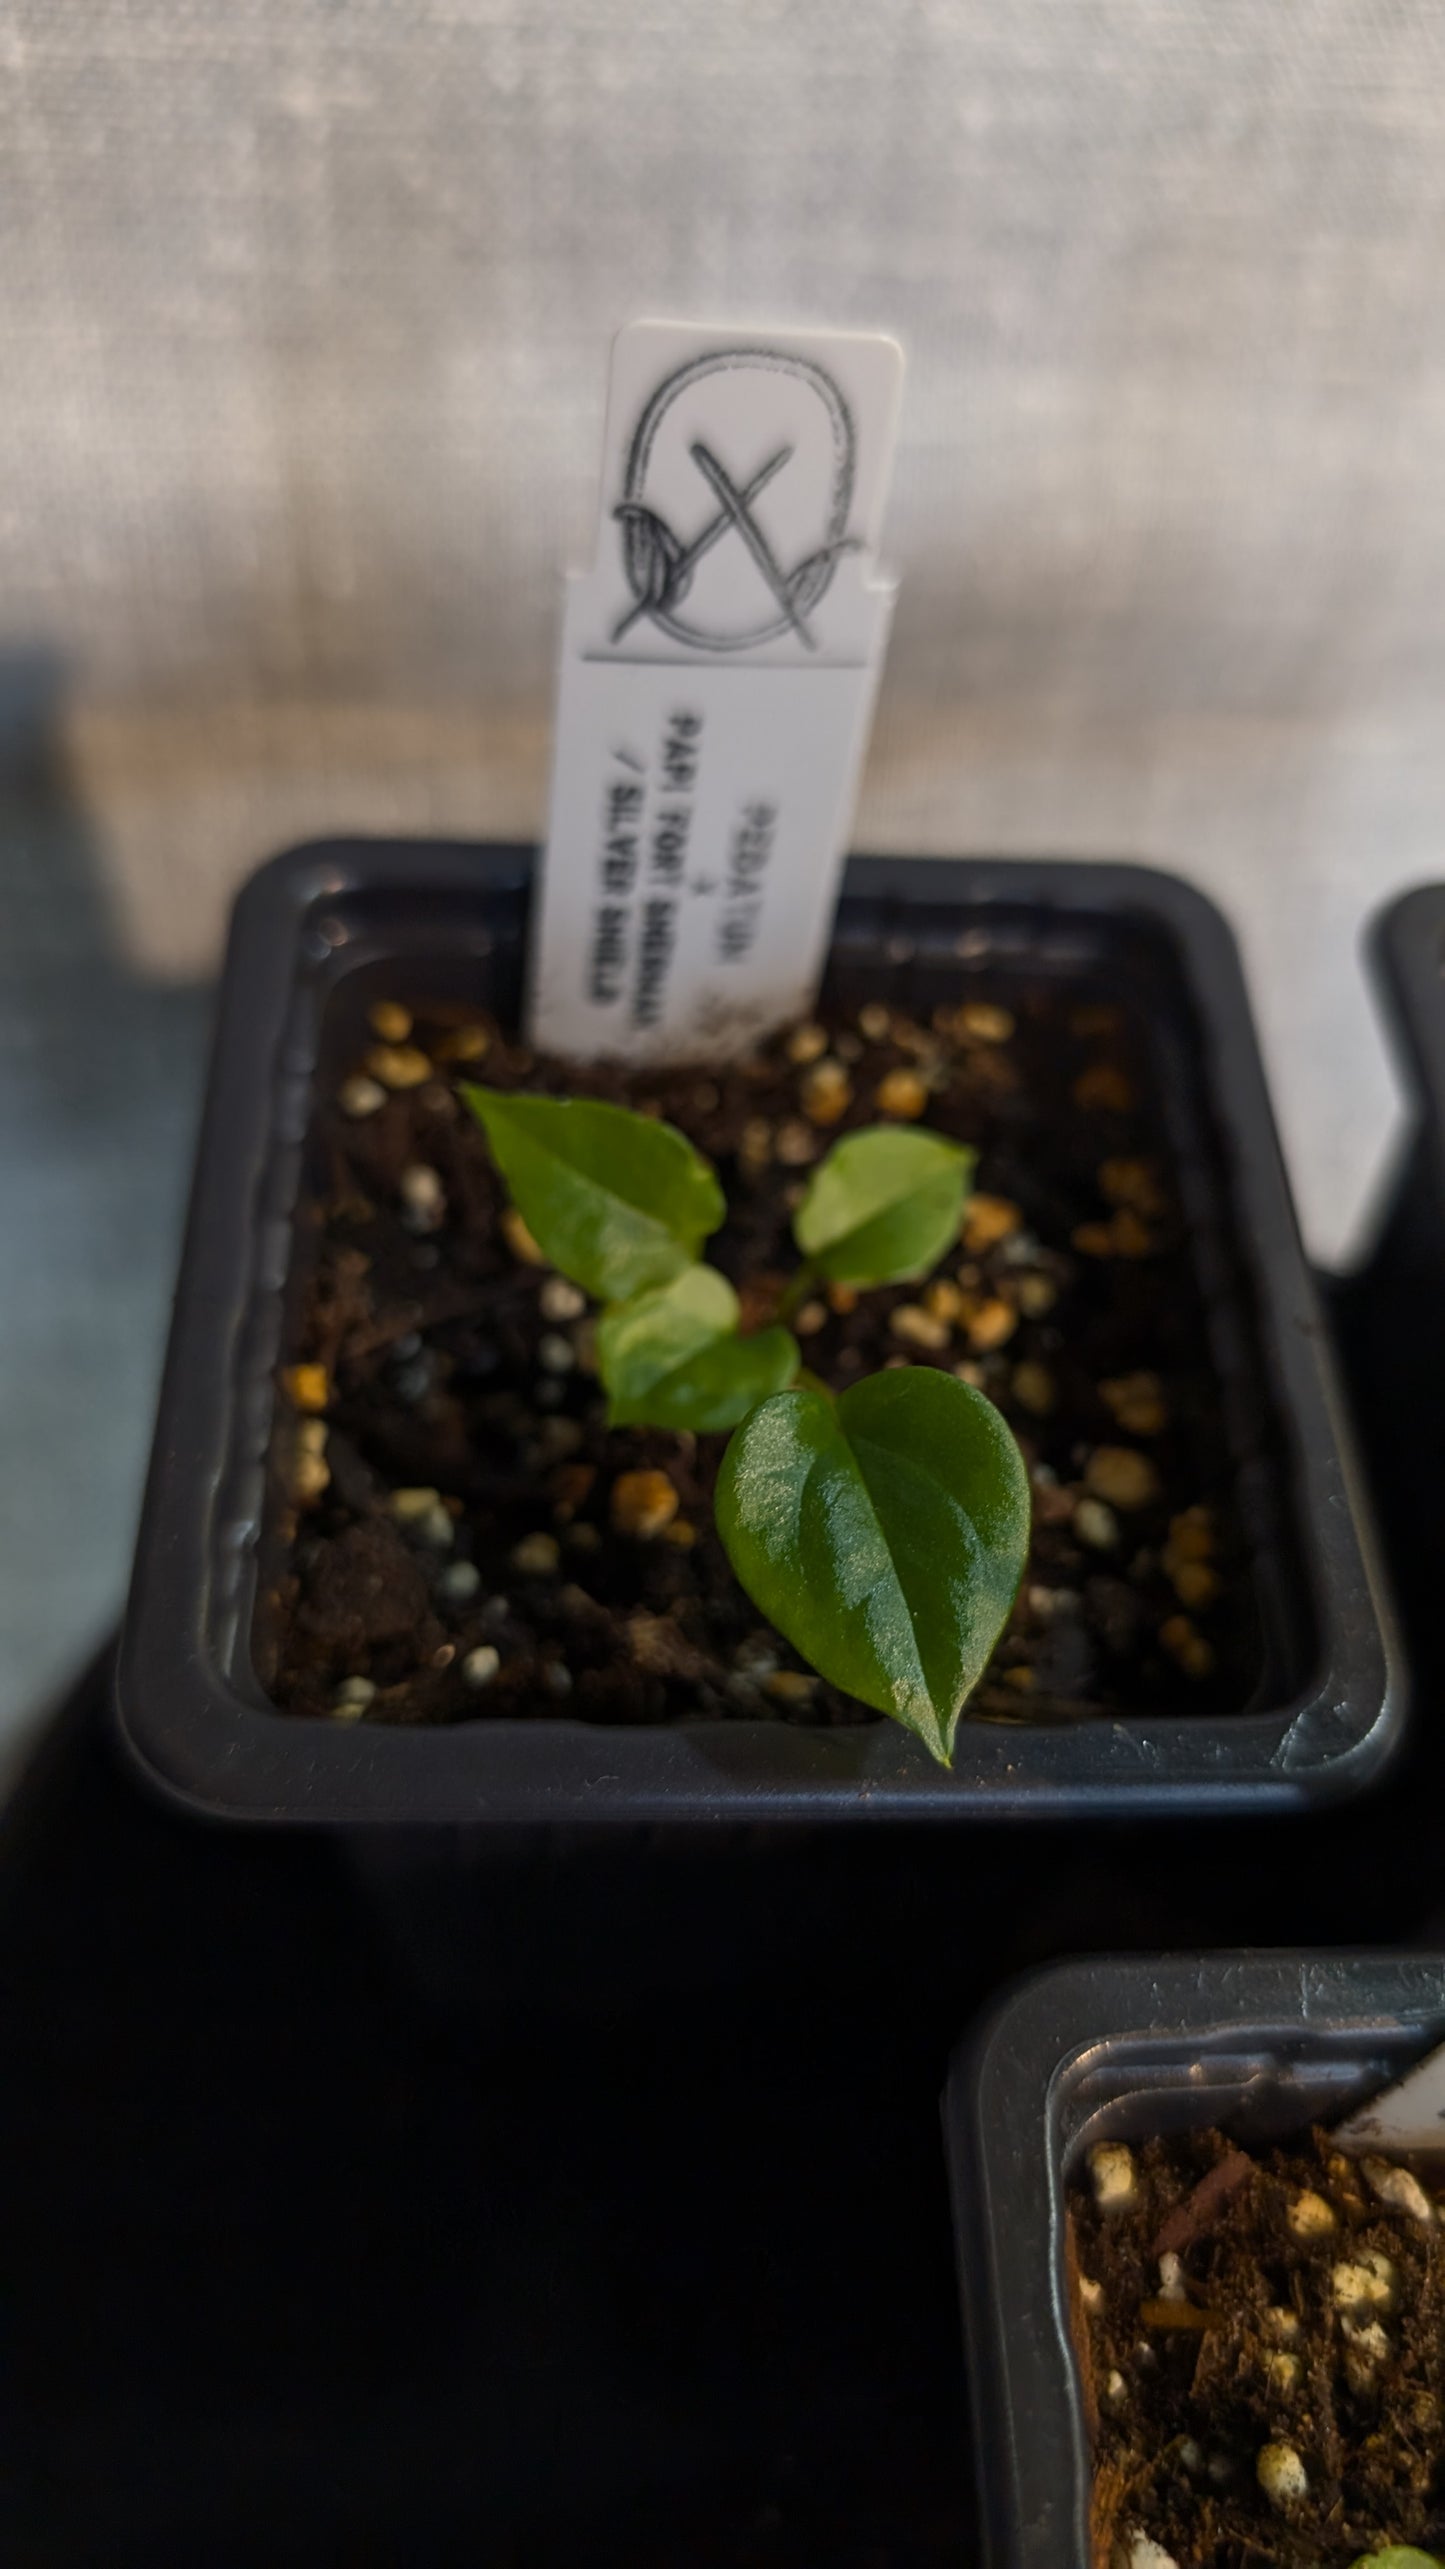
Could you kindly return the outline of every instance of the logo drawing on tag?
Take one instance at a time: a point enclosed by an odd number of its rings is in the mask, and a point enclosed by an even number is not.
[[[623,566],[632,601],[611,632],[614,646],[644,617],[676,642],[718,654],[751,650],[791,634],[808,651],[818,647],[807,620],[827,592],[842,554],[861,549],[861,540],[846,533],[854,486],[856,438],[852,412],[831,375],[817,362],[780,350],[741,348],[703,354],[669,375],[650,396],[638,420],[627,455],[623,497],[613,513],[621,529]],[[711,376],[757,369],[794,378],[821,406],[826,432],[827,472],[819,488],[819,540],[789,568],[781,564],[755,509],[763,490],[790,466],[804,468],[793,443],[785,442],[744,480],[731,471],[704,436],[693,435],[686,451],[713,503],[711,513],[685,539],[645,495],[658,434],[678,398]],[[774,604],[761,620],[739,629],[681,615],[696,569],[714,547],[734,543],[745,550]]]

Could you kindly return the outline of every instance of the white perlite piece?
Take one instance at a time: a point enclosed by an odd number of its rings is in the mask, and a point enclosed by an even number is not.
[[[1261,2448],[1256,2460],[1256,2476],[1260,2487],[1272,2505],[1283,2510],[1304,2499],[1309,2493],[1308,2475],[1301,2456],[1291,2445],[1273,2441]]]
[[[1174,2557],[1151,2537],[1141,2531],[1134,2531],[1126,2536],[1119,2555],[1126,2569],[1178,2569]]]
[[[399,1190],[407,1226],[413,1230],[425,1232],[440,1228],[445,1217],[446,1200],[443,1182],[437,1170],[428,1164],[414,1163],[403,1169],[399,1183]]]
[[[1359,2321],[1346,2314],[1341,2320],[1341,2332],[1348,2344],[1372,2363],[1384,2362],[1390,2351],[1390,2341],[1387,2333],[1378,2320]]]
[[[1302,2189],[1291,2198],[1287,2216],[1290,2229],[1297,2238],[1308,2239],[1324,2235],[1336,2228],[1336,2216],[1328,2202],[1312,2189]]]
[[[1266,2375],[1270,2391],[1277,2396],[1286,2399],[1292,2396],[1299,2386],[1302,2370],[1300,2359],[1289,2351],[1280,2351],[1272,2354],[1267,2360]]]
[[[1300,2324],[1298,2316],[1294,2310],[1286,2306],[1276,2305],[1265,2310],[1263,2323],[1266,2333],[1279,2344],[1289,2344],[1297,2340],[1300,2332]]]
[[[1074,1511],[1073,1526],[1079,1540],[1094,1550],[1110,1550],[1119,1542],[1118,1520],[1111,1508],[1098,1498],[1087,1496],[1080,1500]]]
[[[1387,2308],[1393,2304],[1399,2285],[1399,2273],[1389,2258],[1379,2251],[1366,2251],[1360,2259],[1338,2263],[1331,2269],[1331,2292],[1336,2307],[1342,2310],[1353,2310],[1363,2306]]]
[[[393,1520],[427,1548],[442,1551],[449,1549],[454,1539],[454,1529],[451,1518],[437,1490],[427,1487],[403,1487],[390,1492],[388,1507]]]
[[[1099,2143],[1088,2152],[1088,2166],[1096,2203],[1100,2211],[1112,2213],[1124,2209],[1134,2202],[1136,2190],[1135,2166],[1131,2150],[1123,2143]]]
[[[1381,2203],[1424,2226],[1433,2225],[1434,2209],[1419,2182],[1411,2172],[1384,2159],[1366,2156],[1360,2163],[1366,2182]]]
[[[379,1111],[386,1102],[386,1092],[379,1082],[363,1074],[359,1074],[344,1081],[338,1093],[338,1101],[344,1113],[354,1119],[362,1119]]]
[[[1174,2252],[1166,2252],[1159,2261],[1159,2276],[1160,2298],[1172,2302],[1183,2302],[1187,2297],[1181,2256]]]
[[[587,1309],[585,1295],[567,1280],[559,1276],[551,1276],[543,1283],[539,1298],[540,1309],[544,1318],[553,1323],[566,1322],[581,1318]]]
[[[1121,2371],[1117,2368],[1111,2368],[1106,2377],[1102,2394],[1106,2404],[1114,2408],[1121,2408],[1127,2403],[1127,2384]]]

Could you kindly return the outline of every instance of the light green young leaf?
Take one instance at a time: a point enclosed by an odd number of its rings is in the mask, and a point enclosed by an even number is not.
[[[941,1763],[949,1765],[961,1706],[980,1678],[1011,1610],[1027,1555],[1031,1497],[1023,1457],[999,1412],[980,1393],[935,1367],[887,1369],[846,1390],[835,1403],[810,1390],[789,1390],[763,1403],[737,1431],[726,1449],[716,1494],[717,1524],[734,1569],[760,1610],[829,1681],[914,1730]]]
[[[1391,2546],[1369,2555],[1364,2555],[1353,2564],[1353,2569],[1442,2569],[1442,2564],[1437,2555],[1428,2555],[1419,2549],[1407,2546]]]
[[[703,1242],[724,1219],[725,1203],[714,1172],[680,1132],[665,1123],[599,1101],[554,1099],[469,1085],[463,1093],[482,1126],[519,1212],[550,1263],[601,1301],[620,1300],[670,1279],[695,1259]]]
[[[795,1218],[795,1237],[815,1273],[837,1283],[872,1285],[909,1280],[926,1274],[949,1249],[957,1235],[976,1153],[930,1131],[891,1125],[866,1128],[842,1138],[817,1167]]]
[[[759,1402],[794,1379],[800,1358],[796,1342],[785,1328],[773,1327],[748,1337],[738,1336],[738,1298],[725,1278],[707,1266],[693,1265],[667,1283],[608,1310],[599,1324],[597,1345],[600,1374],[609,1394],[609,1422],[717,1432],[734,1426]]]

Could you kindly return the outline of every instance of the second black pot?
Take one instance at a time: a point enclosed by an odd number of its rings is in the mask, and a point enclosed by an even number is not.
[[[1341,1331],[1358,1420],[1406,1629],[1418,1711],[1411,1756],[1419,1789],[1438,1803],[1445,1776],[1445,1621],[1440,1612],[1439,1575],[1445,1549],[1445,1039],[1445,884],[1406,893],[1384,911],[1371,929],[1370,959],[1385,1025],[1408,1099],[1406,1135],[1368,1255],[1339,1297]]]
[[[1445,1958],[1323,1952],[1085,1961],[1045,1971],[1010,1995],[957,2061],[946,2095],[945,2113],[985,2557],[991,2569],[1082,2569],[1089,2560],[1092,2460],[1068,2316],[1064,2216],[1065,2185],[1088,2147],[1104,2138],[1130,2140],[1219,2124],[1240,2141],[1266,2144],[1336,2118],[1381,2089],[1445,2035]]]

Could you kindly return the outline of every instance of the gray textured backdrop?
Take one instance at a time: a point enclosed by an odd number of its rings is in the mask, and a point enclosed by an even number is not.
[[[0,649],[54,737],[24,832],[9,843],[10,1054],[35,1061],[92,970],[136,1001],[116,1022],[152,1211],[115,1274],[136,1309],[126,1392],[92,1410],[115,1532],[74,1566],[84,1622],[114,1587],[149,1390],[195,1045],[158,991],[210,969],[228,887],[259,852],[297,833],[349,823],[527,830],[539,821],[559,571],[588,541],[608,335],[640,312],[887,325],[909,342],[911,373],[889,543],[904,583],[859,835],[881,847],[1135,852],[1172,862],[1218,891],[1244,932],[1289,1146],[1314,1243],[1339,1250],[1381,1157],[1391,1094],[1352,952],[1358,918],[1392,884],[1440,870],[1445,754],[1439,710],[1445,639],[1444,13],[1407,0],[509,0],[9,0],[1,16],[4,368],[0,410]],[[96,1101],[45,1123],[42,1179],[17,1084],[6,1186],[25,1279],[90,1234]],[[17,1499],[9,1617],[27,1673],[58,1647],[29,1513]],[[9,1306],[27,1452],[69,1456]],[[24,963],[31,935],[55,964],[43,1011]],[[45,853],[63,783],[65,867]]]

